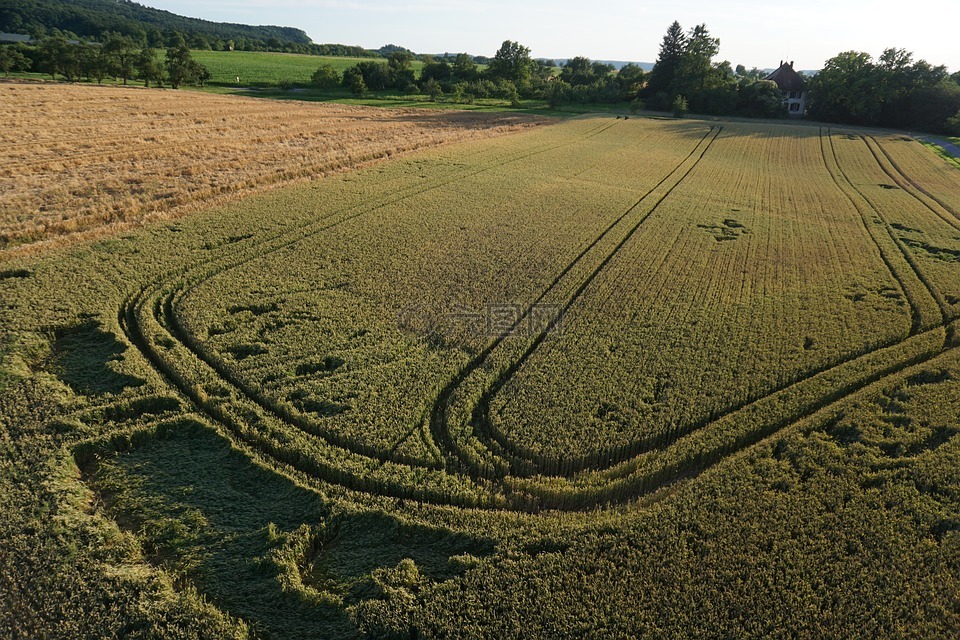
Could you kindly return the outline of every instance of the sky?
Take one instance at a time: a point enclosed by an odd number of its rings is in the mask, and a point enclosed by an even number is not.
[[[302,28],[317,43],[336,43],[376,48],[386,44],[398,44],[419,53],[462,52],[491,56],[507,38],[529,47],[534,58],[569,58],[580,54],[592,59],[655,62],[664,32],[675,19],[686,29],[704,22],[713,36],[720,39],[719,59],[758,68],[776,67],[781,60],[793,60],[797,70],[818,70],[828,58],[847,50],[865,51],[876,58],[887,47],[903,48],[933,64],[944,64],[952,71],[960,71],[960,49],[953,31],[960,12],[959,0],[801,0],[774,2],[767,0],[636,0],[632,1],[590,0],[258,0],[139,0],[142,4],[202,19],[250,24],[270,24]]]

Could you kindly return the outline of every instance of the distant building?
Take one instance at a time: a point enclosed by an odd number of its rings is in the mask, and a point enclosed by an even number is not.
[[[802,76],[793,69],[793,61],[787,62],[781,61],[779,68],[764,79],[775,82],[782,93],[784,103],[790,116],[803,116],[806,111],[807,93],[806,83]]]

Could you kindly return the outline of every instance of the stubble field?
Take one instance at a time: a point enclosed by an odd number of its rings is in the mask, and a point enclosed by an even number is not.
[[[0,133],[0,177],[6,185],[0,196],[0,250],[86,232],[88,237],[113,232],[152,220],[167,218],[297,181],[314,179],[419,149],[516,131],[540,122],[532,117],[372,109],[353,106],[283,102],[168,91],[58,85],[7,84],[0,88],[0,112],[6,124]]]
[[[52,628],[159,629],[163,635],[445,637],[820,635],[855,637],[948,635],[960,625],[956,578],[960,562],[960,352],[955,329],[960,307],[960,173],[905,136],[805,126],[583,117],[528,131],[432,149],[45,255],[6,255],[2,268],[2,439],[6,553],[0,576],[10,596],[3,627],[35,635]],[[433,141],[455,130],[440,114],[413,129]]]

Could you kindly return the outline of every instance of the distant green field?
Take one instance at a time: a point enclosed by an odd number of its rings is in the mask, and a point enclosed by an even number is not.
[[[213,75],[211,83],[233,85],[240,84],[246,86],[275,86],[282,81],[288,81],[299,84],[307,84],[318,67],[324,64],[330,64],[340,73],[361,61],[372,60],[368,58],[330,57],[264,52],[228,51],[205,51],[200,50],[192,52],[194,59],[208,67]],[[422,65],[418,60],[413,66],[418,72]]]

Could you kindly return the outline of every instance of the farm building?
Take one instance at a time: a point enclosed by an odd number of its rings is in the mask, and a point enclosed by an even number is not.
[[[781,61],[780,66],[765,78],[776,83],[783,95],[783,99],[790,116],[804,116],[806,108],[807,94],[806,83],[802,76],[793,69],[793,61],[787,62]]]

